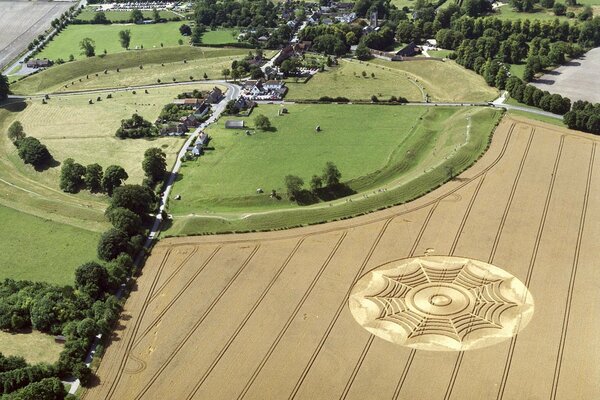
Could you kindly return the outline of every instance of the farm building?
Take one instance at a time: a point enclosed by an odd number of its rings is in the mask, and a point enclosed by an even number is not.
[[[52,65],[51,61],[47,59],[32,59],[28,61],[27,62],[27,67],[32,68],[43,68],[48,67]]]

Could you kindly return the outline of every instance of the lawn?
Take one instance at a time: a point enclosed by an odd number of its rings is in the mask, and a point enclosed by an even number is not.
[[[428,53],[431,57],[447,58],[453,51],[451,50],[429,50]]]
[[[169,211],[177,217],[206,213],[230,213],[281,209],[312,210],[318,218],[323,217],[311,207],[300,207],[286,200],[284,178],[288,174],[299,175],[308,185],[311,175],[320,174],[326,161],[335,162],[342,174],[342,180],[358,193],[376,190],[384,186],[390,188],[405,184],[435,171],[446,159],[454,161],[456,156],[462,169],[480,155],[482,143],[487,141],[491,125],[500,113],[492,110],[475,108],[357,105],[307,105],[296,104],[286,106],[290,113],[278,117],[279,105],[261,105],[245,120],[252,134],[247,136],[244,130],[228,130],[224,128],[225,117],[207,132],[213,138],[210,144],[215,150],[209,150],[197,160],[184,163],[180,178],[173,188],[173,194],[181,195],[181,200],[170,200]],[[478,144],[475,151],[465,156],[461,153],[465,147],[468,118],[471,114],[475,118],[483,117],[484,122],[471,130],[469,138]],[[272,132],[262,132],[253,130],[253,118],[259,114],[267,115],[276,129]],[[273,200],[268,195],[273,188],[283,196],[283,200]],[[317,125],[321,126],[322,132],[314,132]],[[257,188],[262,188],[266,193],[256,193]],[[313,216],[304,216],[310,220]]]
[[[514,9],[508,4],[497,9],[496,13],[492,14],[497,18],[509,20],[522,20],[526,19],[533,20],[540,20],[544,21],[553,20],[557,18],[562,21],[565,20],[569,20],[566,16],[562,16],[558,17],[553,13],[551,9],[546,9],[537,4],[534,5],[534,10],[531,12],[519,12]],[[564,4],[564,1],[561,2]]]
[[[201,40],[203,44],[215,45],[236,43],[238,42],[237,37],[240,31],[233,29],[218,29],[216,30],[210,30],[204,33]]]
[[[162,43],[165,47],[177,46],[180,39],[187,43],[187,39],[179,33],[180,22],[169,22],[167,23],[143,25],[129,24],[95,25],[70,25],[48,43],[44,49],[36,57],[54,60],[60,59],[68,60],[71,54],[77,59],[85,59],[79,44],[83,38],[91,38],[95,43],[95,50],[97,55],[103,54],[104,49],[109,54],[127,51],[121,45],[119,39],[119,31],[126,30],[131,30],[131,38],[130,49],[150,48],[160,48]]]
[[[167,227],[164,236],[201,234],[215,232],[261,230],[270,230],[329,221],[365,213],[392,205],[406,202],[419,197],[448,180],[450,170],[456,175],[474,163],[487,148],[492,130],[502,114],[500,110],[474,107],[464,108],[437,107],[424,109],[416,106],[389,106],[347,105],[312,106],[293,105],[288,116],[271,118],[278,131],[248,135],[215,128],[214,154],[203,156],[197,161],[184,164],[182,179],[174,187],[174,194],[182,194],[182,200],[170,200],[170,209],[175,218]],[[334,161],[340,168],[343,180],[360,193],[332,202],[300,207],[286,200],[270,200],[268,194],[255,194],[256,187],[283,190],[283,176],[289,173],[297,173],[306,180],[313,174],[320,173],[325,160]],[[296,126],[310,126],[316,122],[326,129],[318,135],[310,127],[303,132],[289,131]],[[319,107],[298,120],[305,122],[287,121],[307,107]],[[335,124],[329,128],[323,118],[336,114]],[[257,109],[255,113],[274,114],[276,107]],[[270,210],[248,212],[251,203]],[[465,143],[467,116],[471,119],[472,127]],[[239,199],[225,198],[224,194],[237,192]],[[222,212],[228,205],[231,210],[238,206],[238,211]],[[283,134],[289,136],[289,144],[282,140]],[[246,141],[241,146],[235,141]],[[286,122],[284,126],[277,118]],[[285,171],[279,165],[286,165]]]
[[[375,59],[367,63],[394,72],[402,77],[410,77],[423,87],[429,96],[431,101],[472,102],[478,102],[492,100],[498,96],[498,91],[488,86],[484,79],[474,72],[464,68],[450,60],[442,61],[426,60],[399,62],[393,62],[380,59]]]
[[[518,77],[522,79],[523,77],[524,72],[526,64],[522,63],[524,64],[508,64],[510,65],[510,69],[511,75],[517,76]]]
[[[72,285],[76,267],[86,262],[96,260],[96,247],[100,236],[99,233],[41,218],[6,207],[0,205],[0,217],[4,227],[11,227],[0,231],[0,241],[2,248],[0,255],[0,280],[7,278],[18,280],[26,280],[41,281],[61,285]],[[0,343],[4,343],[4,339],[0,339]],[[3,351],[0,344],[0,353]]]
[[[214,74],[220,71],[223,64],[247,54],[248,50],[238,49],[222,49],[182,46],[175,47],[127,52],[99,57],[99,56],[55,66],[39,73],[27,77],[11,85],[11,90],[17,94],[47,93],[59,90],[79,90],[87,88],[113,87],[121,85],[156,83],[156,79],[160,78],[172,81],[172,77],[182,80],[188,80],[190,75],[199,80],[206,71],[210,78],[215,78]],[[116,73],[118,67],[122,72]],[[107,74],[102,73],[107,69]],[[142,65],[143,69],[138,68]]]
[[[116,10],[112,11],[104,11],[106,18],[110,21],[114,23],[123,22],[128,22],[131,17],[131,11],[119,11]],[[75,18],[82,21],[91,21],[96,13],[94,8],[87,7]],[[171,18],[180,17],[171,11],[167,10],[160,10],[159,13],[161,18],[169,19]],[[145,19],[153,19],[153,11],[147,10],[142,11]]]
[[[57,361],[62,350],[63,346],[54,342],[53,336],[34,331],[29,333],[14,334],[0,331],[0,352],[6,356],[22,356],[29,364],[34,364],[42,362],[46,363],[53,364]]]

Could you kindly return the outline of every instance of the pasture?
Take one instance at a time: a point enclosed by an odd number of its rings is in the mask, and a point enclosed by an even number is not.
[[[411,101],[423,101],[425,94],[429,95],[430,101],[459,101],[472,102],[492,100],[497,97],[498,92],[494,88],[490,88],[481,77],[472,71],[467,70],[450,61],[443,61],[424,60],[401,62],[394,62],[378,59],[374,59],[366,62],[341,60],[339,67],[334,67],[323,73],[319,73],[305,84],[289,82],[289,92],[286,98],[291,100],[296,99],[317,99],[323,96],[335,97],[339,96],[346,97],[352,100],[370,100],[373,94],[381,100],[388,100],[391,96],[404,97]],[[362,77],[364,70],[366,77]]]
[[[266,115],[277,130],[273,132],[254,131],[249,137],[243,130],[225,130],[223,126],[226,117],[206,132],[213,138],[209,145],[215,150],[208,150],[197,160],[184,163],[172,193],[181,195],[181,200],[169,200],[169,211],[174,217],[173,225],[165,235],[184,235],[233,230],[274,229],[324,221],[368,212],[387,205],[407,201],[425,193],[448,179],[448,168],[457,173],[472,164],[486,148],[490,134],[500,112],[485,108],[477,108],[351,105],[287,105],[290,114],[277,117],[278,106],[260,105],[246,121],[252,131],[253,118],[259,114]],[[289,174],[300,176],[308,189],[311,175],[320,175],[327,160],[334,162],[342,173],[342,181],[358,194],[328,203],[321,203],[310,206],[298,206],[287,199],[284,177]],[[283,197],[279,201],[268,197],[273,188]],[[313,129],[318,125],[323,129],[318,133]],[[256,193],[257,188],[262,188],[265,193]]]
[[[220,49],[184,46],[138,51],[131,51],[99,57],[95,57],[56,66],[37,74],[32,75],[11,85],[11,90],[18,94],[26,94],[45,93],[63,90],[73,90],[89,88],[100,88],[156,83],[159,78],[171,81],[173,77],[183,80],[189,80],[190,74],[200,80],[206,71],[210,78],[214,79],[216,73],[220,74],[222,64],[227,63],[248,53],[245,49]],[[123,71],[117,74],[116,69]],[[142,65],[143,69],[138,68]]]
[[[600,159],[596,151],[599,138],[540,123],[504,118],[496,131],[489,152],[456,179],[412,203],[349,220],[279,232],[165,239],[156,245],[125,307],[120,328],[116,331],[97,372],[99,383],[84,395],[84,400],[147,399],[329,399],[333,398],[462,399],[600,399],[600,386],[594,384],[599,373],[600,347],[594,327],[600,325],[600,315],[593,311],[599,306],[597,255],[600,250],[600,182],[597,178]],[[372,281],[380,287],[362,300],[381,311],[381,321],[374,321],[368,330],[399,329],[411,331],[410,340],[401,344],[372,334],[355,320],[355,300],[373,269],[386,264],[398,265],[407,257],[416,257],[412,275],[393,275]],[[471,267],[486,262],[523,283],[533,299],[521,315],[522,303],[510,282]],[[483,333],[486,347],[461,352],[462,346]],[[431,351],[419,346],[435,342],[447,343],[447,351]],[[511,319],[516,329],[506,332],[508,318],[526,314],[527,324]],[[461,264],[436,266],[438,259],[461,258]],[[444,296],[435,295],[436,288],[443,288]]]
[[[43,34],[50,26],[51,21],[58,17],[76,3],[72,2],[62,2],[40,1],[32,2],[22,1],[4,0],[1,2],[0,23],[1,30],[0,39],[0,70],[19,55],[23,51],[27,49],[27,45],[40,34]]]
[[[129,175],[128,183],[141,183],[143,178],[141,163],[145,149],[159,146],[167,155],[167,162],[170,167],[183,142],[183,138],[130,139],[120,140],[113,136],[122,119],[131,117],[136,112],[152,122],[157,118],[162,107],[182,92],[197,89],[211,89],[212,85],[193,84],[176,87],[149,89],[147,95],[142,89],[135,94],[130,91],[112,92],[113,99],[107,99],[108,92],[96,94],[91,98],[94,104],[88,104],[91,95],[52,96],[47,104],[41,104],[41,99],[31,101],[24,107],[0,110],[0,131],[4,132],[14,120],[22,121],[26,134],[40,139],[59,163],[69,157],[84,165],[98,163],[105,168],[112,164],[121,165]],[[3,134],[0,139],[0,187],[3,193],[1,202],[9,207],[47,219],[97,232],[105,230],[109,226],[103,214],[107,201],[104,195],[93,195],[85,191],[75,195],[63,193],[58,188],[60,167],[56,166],[39,173],[22,163],[14,146]],[[101,101],[96,100],[97,95],[101,97]]]
[[[240,31],[233,29],[216,29],[214,30],[209,30],[203,34],[201,40],[203,44],[217,45],[224,44],[238,43],[237,37]]]
[[[0,240],[2,247],[0,254],[0,280],[7,279],[41,281],[59,285],[73,285],[75,268],[86,262],[96,260],[96,248],[100,235],[99,233],[38,217],[0,205],[0,216],[4,226],[11,229],[3,229],[0,233]]]
[[[62,345],[55,343],[54,336],[35,331],[27,333],[21,333],[17,334],[0,331],[0,353],[6,356],[22,356],[29,364],[45,363],[52,364],[58,361],[59,355],[63,349]]]
[[[86,58],[80,47],[81,39],[90,38],[95,42],[95,49],[96,55],[101,55],[105,49],[109,54],[145,49],[162,48],[161,44],[166,47],[177,46],[180,39],[187,43],[188,39],[180,34],[179,29],[181,22],[170,22],[166,23],[144,25],[132,24],[90,25],[70,25],[59,34],[53,38],[37,56],[41,58],[47,58],[55,61],[60,58],[66,61],[72,54],[76,60]],[[119,40],[119,32],[123,30],[131,30],[131,37],[130,50],[123,49]]]

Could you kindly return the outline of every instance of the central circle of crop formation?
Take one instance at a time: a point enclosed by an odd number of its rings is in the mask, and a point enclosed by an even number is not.
[[[349,300],[350,311],[359,324],[375,335],[394,343],[425,350],[461,351],[489,346],[512,337],[527,325],[533,314],[534,305],[531,294],[522,282],[507,272],[493,265],[467,258],[444,256],[428,256],[391,262],[378,267],[366,274],[354,285]]]

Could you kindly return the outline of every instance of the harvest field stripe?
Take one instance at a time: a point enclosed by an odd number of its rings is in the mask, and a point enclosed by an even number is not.
[[[362,351],[360,356],[340,396],[340,400],[344,400],[347,396],[364,361],[368,353],[375,338],[375,335],[370,335],[368,340]],[[432,216],[440,203],[441,200],[435,203],[428,213],[409,252],[408,257],[413,257],[418,246]]]
[[[194,396],[222,358],[240,332],[241,332],[248,321],[262,302],[281,274],[293,257],[300,246],[298,245],[288,257],[282,266],[277,272],[261,295],[251,308],[233,334],[229,339],[201,378],[196,384],[192,390],[187,396],[186,399],[188,400],[194,397]],[[341,240],[346,236],[344,234]]]
[[[198,246],[194,246],[193,250],[190,253],[173,271],[165,281],[155,292],[150,299],[150,302],[153,302],[171,281],[187,263],[198,251]]]
[[[147,294],[141,310],[127,339],[125,349],[119,362],[119,366],[116,370],[116,377],[111,383],[107,395],[107,400],[111,399],[116,389],[125,370],[125,366],[129,356],[129,353],[131,349],[141,322],[144,317],[145,312],[149,305],[148,301],[158,282],[167,261],[171,253],[171,249],[168,249],[165,254]]]
[[[307,375],[312,366],[329,336],[347,302],[347,300],[351,292],[353,284],[360,278],[381,239],[385,233],[390,223],[394,220],[395,216],[388,219],[383,225],[357,273],[354,277],[351,285],[350,286],[330,323],[306,366],[288,398],[291,399],[295,398]]]
[[[303,296],[286,322],[286,323],[253,373],[240,394],[239,394],[238,399],[243,399],[266,363],[274,351],[291,324],[310,295],[314,287],[321,277],[323,273],[334,257],[348,233],[345,230],[319,270],[317,274],[310,284]],[[192,393],[195,394],[199,388],[199,386],[194,388]]]
[[[192,276],[183,286],[165,307],[152,321],[148,326],[141,334],[138,338],[133,344],[134,349],[159,322],[162,318],[188,289],[194,281],[206,267],[210,263],[220,250],[221,250],[222,246],[220,246],[215,249],[200,267]],[[248,262],[256,252],[259,246],[257,246],[253,251],[249,257]]]
[[[545,202],[533,249],[525,281],[524,283],[526,287],[529,287],[537,257],[537,255],[544,229],[547,215],[552,196],[563,147],[564,143],[564,136],[561,136],[557,153]],[[503,397],[507,382],[518,335],[517,333],[511,340],[504,367],[502,376],[497,395],[496,400],[501,400]]]
[[[136,400],[142,398],[145,394],[175,357],[193,335],[200,326],[206,317],[218,302],[223,295],[230,286],[233,281],[232,279],[228,285],[211,304],[201,318],[186,335],[156,372],[135,397]],[[306,237],[302,237],[297,243],[283,263],[250,311],[250,316],[257,307],[291,260],[304,241]]]
[[[554,372],[552,388],[550,399],[555,400],[556,398],[559,383],[565,344],[568,331],[572,300],[579,261],[580,249],[585,225],[590,191],[591,186],[596,146],[596,142],[592,146],[585,190],[584,202],[581,214],[575,252],[573,260],[573,264],[569,282],[566,304],[563,320],[559,345]]]
[[[514,198],[514,195],[518,186],[520,179],[531,145],[535,132],[534,128],[529,134],[529,138],[518,168],[517,172],[513,181],[510,193],[492,246],[488,259],[488,263],[493,263],[494,258],[505,224],[507,218]],[[444,400],[450,400],[462,363],[464,356],[464,351],[460,351],[458,355],[444,396]]]

